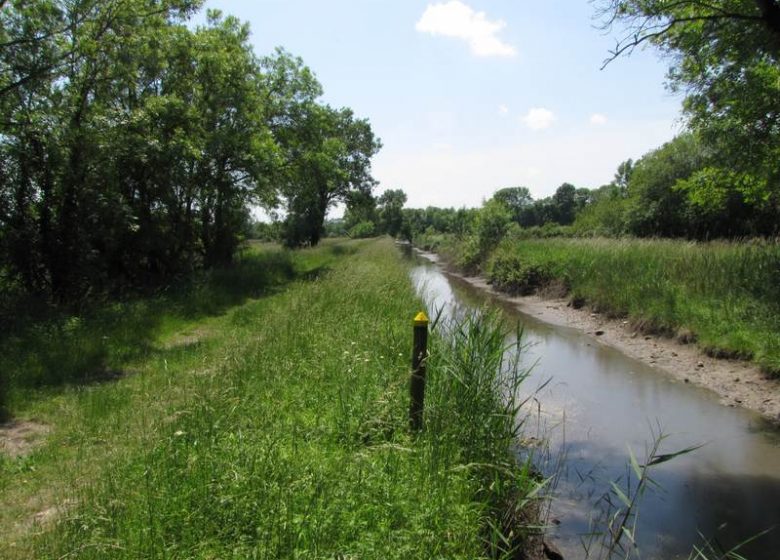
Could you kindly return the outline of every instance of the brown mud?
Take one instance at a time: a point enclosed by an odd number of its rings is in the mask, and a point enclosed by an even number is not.
[[[585,306],[575,309],[569,300],[552,291],[549,296],[544,293],[526,296],[513,296],[497,290],[481,276],[466,276],[446,267],[448,273],[458,277],[475,287],[485,291],[497,298],[512,304],[521,312],[553,325],[575,328],[592,336],[594,343],[614,347],[630,357],[638,360],[660,371],[681,383],[690,383],[707,388],[718,395],[722,404],[733,407],[740,406],[757,412],[774,424],[780,425],[780,379],[770,378],[751,362],[710,356],[694,343],[686,343],[685,337],[672,338],[645,333],[628,319],[614,319],[593,311]],[[419,252],[425,258],[444,264],[434,253]]]

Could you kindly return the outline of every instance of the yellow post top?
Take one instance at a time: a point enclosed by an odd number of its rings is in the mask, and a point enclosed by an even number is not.
[[[426,326],[429,324],[429,320],[425,313],[421,310],[414,318],[414,326]]]

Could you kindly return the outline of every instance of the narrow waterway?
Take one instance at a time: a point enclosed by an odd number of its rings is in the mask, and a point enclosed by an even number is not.
[[[695,545],[702,545],[704,538],[717,540],[726,549],[772,527],[776,528],[739,550],[750,560],[775,560],[780,558],[780,434],[757,415],[742,409],[722,406],[712,392],[675,381],[663,372],[631,358],[580,331],[546,324],[520,312],[516,307],[444,272],[436,263],[416,255],[411,277],[431,312],[440,309],[445,320],[465,308],[497,307],[510,322],[523,325],[525,346],[522,362],[533,369],[522,390],[536,395],[529,405],[526,431],[529,436],[540,430],[548,442],[546,451],[537,452],[545,474],[558,473],[549,519],[554,541],[567,559],[584,558],[590,545],[593,558],[601,557],[597,550],[598,537],[588,537],[593,521],[610,509],[602,497],[609,492],[611,480],[624,489],[629,475],[629,447],[641,462],[659,427],[666,436],[660,451],[668,452],[703,444],[700,449],[652,468],[652,478],[658,485],[649,487],[638,507],[637,549],[631,557],[651,559],[688,558]],[[603,530],[605,524],[596,522],[595,530]]]

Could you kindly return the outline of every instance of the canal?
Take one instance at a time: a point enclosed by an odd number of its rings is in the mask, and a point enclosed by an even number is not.
[[[432,314],[440,310],[444,321],[466,311],[490,306],[499,309],[511,326],[519,323],[523,330],[522,364],[531,371],[522,389],[530,399],[526,412],[526,435],[545,440],[535,459],[545,475],[554,477],[548,522],[550,537],[566,558],[600,557],[597,532],[605,531],[605,517],[612,511],[607,496],[617,504],[611,481],[624,490],[634,478],[629,461],[629,448],[640,462],[659,431],[665,435],[660,452],[671,452],[700,444],[702,448],[652,468],[651,475],[656,484],[649,486],[638,507],[635,558],[660,559],[689,558],[695,546],[701,546],[707,538],[727,549],[766,530],[771,530],[740,549],[740,554],[752,560],[780,559],[780,434],[758,415],[743,409],[723,406],[711,391],[676,381],[666,373],[627,356],[579,330],[550,325],[521,312],[516,306],[448,273],[430,256],[415,255],[411,278]]]

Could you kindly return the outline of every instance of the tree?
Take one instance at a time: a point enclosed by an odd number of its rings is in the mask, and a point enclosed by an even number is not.
[[[664,0],[611,0],[600,5],[606,28],[617,23],[628,30],[618,41],[607,62],[647,42],[657,46],[670,58],[669,83],[671,89],[686,92],[684,108],[689,124],[718,155],[709,173],[712,178],[718,174],[720,185],[728,184],[749,202],[759,201],[776,209],[780,195],[780,170],[775,163],[780,157],[780,2],[775,0],[682,0],[671,2]]]
[[[562,225],[569,225],[573,223],[577,209],[577,191],[576,187],[568,183],[563,183],[556,191],[552,197],[554,221]]]
[[[262,60],[270,103],[269,118],[273,135],[279,147],[282,163],[274,180],[278,188],[277,192],[286,206],[287,213],[282,234],[285,244],[291,247],[317,244],[322,236],[325,217],[329,208],[338,202],[348,202],[348,197],[357,190],[369,194],[376,183],[370,175],[370,159],[381,147],[367,120],[357,118],[349,108],[336,109],[318,102],[323,89],[314,75],[301,59],[293,56],[280,48],[273,55]]]
[[[6,4],[0,12],[0,154],[4,176],[0,187],[13,202],[0,226],[4,230],[2,254],[11,269],[28,290],[51,293],[58,299],[73,299],[94,288],[102,289],[115,278],[152,265],[149,261],[123,257],[134,244],[128,241],[141,229],[137,207],[153,208],[161,203],[160,194],[168,185],[150,178],[152,167],[140,156],[127,167],[128,140],[131,135],[144,137],[129,144],[149,147],[152,141],[161,139],[150,121],[134,120],[153,98],[160,99],[167,42],[186,28],[181,23],[200,3],[183,0],[154,1],[126,0],[71,2],[63,0],[34,0]],[[124,176],[132,175],[131,170],[145,170],[141,183],[126,189],[138,176],[119,183],[113,181],[121,167]]]
[[[505,205],[510,212],[513,221],[520,223],[523,211],[529,207],[533,203],[533,199],[527,187],[510,187],[497,190],[491,198]]]
[[[624,234],[626,230],[626,199],[622,189],[613,183],[611,183],[590,191],[588,204],[578,212],[573,225],[575,231],[579,234],[617,236]],[[627,184],[625,189],[627,193]]]
[[[275,189],[283,158],[271,125],[291,126],[273,119],[284,96],[271,88],[251,47],[248,26],[215,10],[208,13],[206,24],[192,30],[184,22],[202,3],[198,0],[109,0],[103,1],[33,0],[5,4],[0,12],[0,208],[0,256],[3,264],[27,290],[68,302],[97,291],[117,291],[154,283],[197,267],[229,264],[248,225],[250,204],[273,205],[277,200]]]
[[[203,139],[196,169],[195,182],[202,190],[200,205],[200,227],[205,259],[207,265],[224,265],[231,261],[238,244],[238,234],[247,218],[246,208],[249,203],[269,204],[272,200],[271,179],[277,163],[277,149],[266,121],[266,96],[259,63],[249,44],[249,27],[233,17],[222,18],[219,12],[209,11],[209,27],[199,29],[195,35],[195,74],[192,83],[199,86],[187,96],[192,99]]]
[[[628,186],[627,219],[629,232],[639,236],[658,236],[677,237],[689,235],[691,228],[686,193],[677,187],[679,181],[687,179],[704,165],[707,156],[705,148],[694,134],[688,133],[680,136],[643,156],[636,164]]]
[[[622,196],[626,196],[628,187],[634,167],[634,161],[630,158],[620,163],[616,171],[612,184],[616,186]]]
[[[502,203],[494,199],[487,201],[477,213],[474,223],[474,232],[476,236],[477,246],[480,255],[487,255],[503,238],[508,230],[511,223],[511,216],[506,206]]]
[[[344,227],[348,231],[359,223],[366,222],[376,224],[379,220],[377,212],[377,201],[370,191],[355,190],[347,194],[346,199],[346,208],[344,216]]]
[[[378,200],[380,228],[383,232],[395,237],[399,237],[403,223],[403,207],[407,200],[406,194],[400,189],[388,189],[381,194]]]
[[[600,3],[599,11],[604,20],[604,27],[608,29],[618,22],[622,23],[627,30],[617,42],[605,64],[647,42],[674,49],[683,47],[688,41],[698,42],[702,46],[719,37],[731,36],[731,46],[724,46],[729,51],[738,43],[747,42],[762,50],[776,55],[780,50],[780,2],[776,0],[680,0],[673,2],[665,0],[609,0]]]
[[[288,203],[284,239],[287,246],[316,245],[321,238],[325,216],[329,208],[338,201],[346,201],[348,195],[355,191],[370,192],[376,184],[370,174],[370,159],[377,152],[381,145],[374,136],[368,121],[356,118],[350,109],[337,110],[325,105],[309,104],[300,122],[296,125],[299,136],[299,149],[293,153],[289,165],[288,180],[281,190]]]

